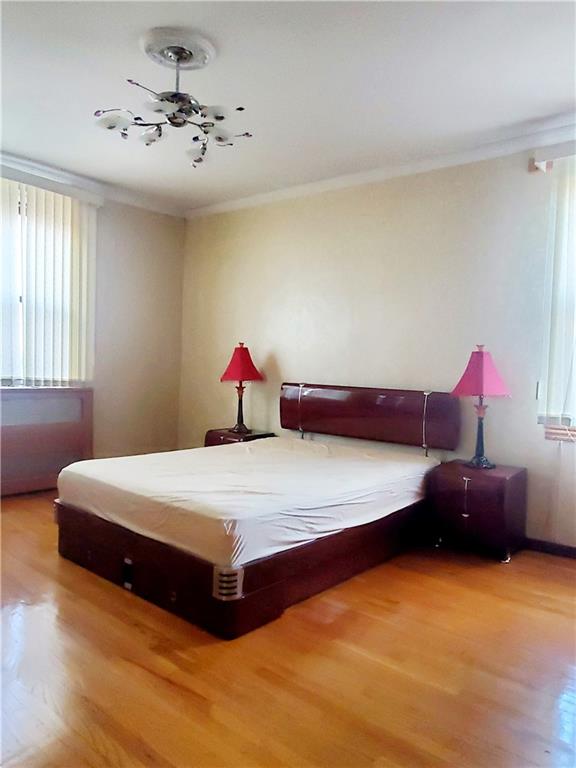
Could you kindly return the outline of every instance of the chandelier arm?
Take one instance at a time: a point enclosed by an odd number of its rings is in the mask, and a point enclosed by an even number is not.
[[[100,109],[95,111],[95,116],[99,116],[106,113],[111,112],[115,112],[119,111],[124,112],[128,112],[135,120],[136,116],[135,113],[128,109],[120,107],[122,108],[118,108]]]
[[[158,97],[159,95],[158,93],[151,89],[143,85],[132,79],[127,79],[128,83],[136,86]]]
[[[137,121],[132,123],[132,127],[159,127],[165,125],[170,124],[166,121],[155,123],[151,123],[141,122]]]
[[[176,65],[175,70],[176,68],[175,92],[178,93],[180,90],[180,59],[176,59]]]

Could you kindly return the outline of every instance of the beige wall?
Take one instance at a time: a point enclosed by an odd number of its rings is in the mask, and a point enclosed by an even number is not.
[[[182,260],[185,230],[184,220],[133,207],[110,202],[98,211],[97,269],[96,280],[96,337],[94,387],[94,448],[96,457],[148,452],[175,448],[177,441],[178,402],[180,360]]]
[[[235,396],[232,385],[218,382],[236,341],[247,342],[257,365],[267,374],[267,383],[250,385],[246,401],[247,422],[254,427],[278,430],[278,389],[283,380],[410,388],[451,390],[476,343],[486,343],[514,397],[490,402],[486,426],[487,454],[498,462],[529,467],[529,534],[576,545],[573,511],[565,505],[559,512],[552,507],[554,469],[558,445],[545,441],[536,421],[535,393],[540,359],[541,307],[549,175],[527,173],[527,155],[518,155],[195,220],[189,223],[184,276],[180,446],[201,445],[205,429],[234,424]],[[474,440],[473,408],[467,401],[461,455],[472,455]]]

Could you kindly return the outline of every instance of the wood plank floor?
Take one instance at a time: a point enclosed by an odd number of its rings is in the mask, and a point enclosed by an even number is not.
[[[574,610],[575,562],[539,553],[522,552],[507,566],[470,556],[436,551],[406,554],[288,610],[281,619],[236,641],[222,642],[62,559],[56,553],[56,533],[49,493],[5,499],[3,517],[3,747],[5,768],[253,768],[363,768],[517,768],[575,766],[574,737],[576,704]]]

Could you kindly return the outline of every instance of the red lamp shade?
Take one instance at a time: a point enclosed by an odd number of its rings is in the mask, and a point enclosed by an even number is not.
[[[235,348],[230,361],[226,369],[222,375],[220,381],[256,381],[263,380],[263,376],[255,366],[251,358],[249,350],[243,343],[239,343],[239,345]]]
[[[484,350],[484,345],[477,345],[477,351],[472,352],[466,368],[462,376],[452,392],[453,395],[462,397],[467,396],[506,396],[510,394],[506,385],[497,371],[490,353]]]

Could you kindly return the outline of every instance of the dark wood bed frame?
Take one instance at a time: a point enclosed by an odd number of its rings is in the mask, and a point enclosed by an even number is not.
[[[223,638],[232,639],[280,617],[285,608],[386,560],[414,542],[420,530],[425,501],[407,507],[383,518],[235,568],[222,568],[177,548],[136,533],[82,510],[64,505],[58,499],[55,503],[59,530],[59,551],[60,555]],[[287,429],[416,445],[426,448],[453,450],[458,445],[460,424],[459,401],[446,393],[283,383],[280,400],[281,426]]]

